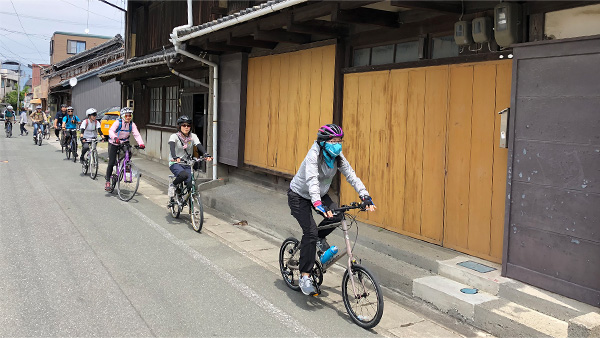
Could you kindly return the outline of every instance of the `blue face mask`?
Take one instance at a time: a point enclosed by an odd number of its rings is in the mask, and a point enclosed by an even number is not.
[[[325,142],[322,142],[321,145],[324,146],[323,154],[326,163],[329,168],[333,168],[334,162],[336,157],[340,155],[342,150],[342,144],[333,144]]]

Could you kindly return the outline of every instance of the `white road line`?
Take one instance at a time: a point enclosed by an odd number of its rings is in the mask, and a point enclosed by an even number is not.
[[[245,297],[260,307],[284,325],[290,328],[295,332],[299,334],[304,334],[313,337],[317,337],[317,334],[265,299],[237,278],[215,264],[198,252],[179,239],[128,203],[124,203],[132,212],[162,235],[189,255],[194,259],[208,266],[216,275],[242,294]]]

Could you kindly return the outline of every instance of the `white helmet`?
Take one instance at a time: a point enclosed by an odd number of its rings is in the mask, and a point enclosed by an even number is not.
[[[93,108],[88,108],[90,109],[86,110],[86,116],[93,115],[91,114],[96,114],[97,112],[97,110]]]
[[[10,104],[7,108],[8,110],[12,110],[13,108]]]
[[[129,114],[133,115],[133,111],[132,109],[128,107],[125,107],[121,109],[120,114],[121,118],[124,118],[124,115]]]
[[[42,105],[38,105],[37,104],[36,109],[42,109]]]

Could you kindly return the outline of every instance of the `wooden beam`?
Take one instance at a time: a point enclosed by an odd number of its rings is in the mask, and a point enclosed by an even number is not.
[[[440,12],[453,13],[462,13],[463,9],[462,5],[460,1],[437,1],[439,2],[431,1],[410,1],[392,0],[390,5],[394,6],[406,8],[420,9]]]
[[[268,49],[273,49],[277,46],[277,42],[257,40],[250,37],[233,37],[230,35],[227,40],[227,44],[230,45],[246,47],[254,47]]]
[[[358,9],[348,10],[339,9],[332,14],[332,21],[337,22],[341,22],[357,24],[365,24],[374,25],[392,28],[398,28],[399,24],[398,20],[399,14],[395,12],[391,12],[367,8],[356,8]]]
[[[444,14],[444,13],[432,11],[414,10],[409,10],[398,13],[398,20],[400,24],[405,24],[410,23],[417,22],[433,18],[438,17]]]
[[[301,33],[330,36],[333,37],[344,36],[348,35],[348,31],[349,31],[347,27],[338,23],[320,20],[315,20],[307,21],[302,23],[298,23],[294,21],[293,14],[290,13],[286,26],[287,31],[292,32]]]
[[[229,45],[221,43],[216,43],[208,42],[208,41],[203,44],[203,48],[208,51],[230,52],[250,52],[251,48],[246,47],[234,46]]]
[[[259,40],[269,41],[276,42],[284,42],[296,44],[302,44],[309,43],[311,40],[310,35],[298,33],[288,32],[284,30],[280,30],[262,31],[257,29],[254,33],[254,39]]]

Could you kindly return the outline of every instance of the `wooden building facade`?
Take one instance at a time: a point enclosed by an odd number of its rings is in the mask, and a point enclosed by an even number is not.
[[[544,90],[524,95],[525,101],[518,99],[520,93],[530,93],[521,87],[521,64],[535,68],[529,59],[554,59],[554,66],[576,67],[568,62],[589,51],[578,66],[594,68],[597,39],[584,37],[600,33],[597,1],[530,1],[508,2],[514,11],[514,43],[499,46],[492,32],[489,41],[458,46],[454,23],[475,21],[501,24],[506,17],[499,14],[495,1],[308,1],[243,22],[185,39],[189,35],[267,7],[284,4],[287,0],[194,2],[194,24],[200,25],[180,32],[186,49],[220,62],[219,161],[227,171],[242,170],[261,174],[286,183],[295,173],[323,123],[340,123],[346,132],[344,152],[378,204],[378,212],[367,215],[363,221],[422,240],[502,264],[504,274],[596,306],[600,305],[600,272],[593,263],[600,247],[600,211],[592,208],[576,212],[549,200],[544,190],[555,186],[554,194],[574,193],[585,206],[597,200],[598,154],[592,148],[600,146],[597,130],[598,118],[594,97],[577,105],[580,114],[571,114],[567,129],[552,126],[550,121],[540,124],[557,132],[536,140],[533,120],[544,120],[543,114],[528,116],[536,107],[523,102],[548,95]],[[140,114],[136,115],[147,130],[148,143],[165,141],[157,132],[172,132],[174,126],[165,124],[167,87],[178,85],[179,115],[187,105],[181,95],[188,90],[182,80],[168,74],[166,59],[175,58],[174,68],[207,80],[208,70],[194,63],[160,51],[171,28],[184,22],[185,3],[130,1],[127,25],[129,62],[121,72],[109,74],[124,83],[124,97],[134,97]],[[531,159],[519,158],[524,135],[541,148],[558,140],[553,157],[567,152],[562,143],[583,142],[587,146],[569,148],[576,160],[564,162],[564,166],[578,166],[584,178],[579,186],[564,184],[566,170],[540,181],[515,176],[515,169]],[[574,233],[547,227],[541,219],[550,206],[565,220],[573,215],[584,231]],[[147,27],[155,6],[172,18],[168,28]],[[527,87],[556,88],[562,79],[551,75],[528,80]],[[348,183],[338,181],[337,192],[342,203],[357,198]],[[542,264],[544,257],[530,254],[550,245],[557,264]],[[573,54],[552,40],[574,39],[580,54]],[[531,171],[542,172],[557,164],[556,160],[526,167]],[[535,201],[516,201],[515,192],[535,196]],[[163,115],[163,123],[159,125],[149,121],[157,110]],[[510,108],[507,126],[499,112]],[[506,147],[500,147],[501,135],[508,134]],[[588,157],[583,162],[578,155],[584,148]],[[519,50],[533,50],[532,54],[518,54]],[[153,34],[142,39],[139,34]]]

